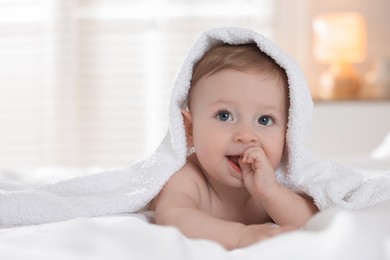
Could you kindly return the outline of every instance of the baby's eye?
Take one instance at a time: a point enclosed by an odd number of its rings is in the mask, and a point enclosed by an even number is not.
[[[230,121],[232,120],[232,116],[230,112],[226,111],[219,111],[217,114],[217,118],[222,121]]]
[[[269,116],[262,116],[258,119],[258,123],[262,125],[268,126],[273,124],[274,122],[274,120]]]

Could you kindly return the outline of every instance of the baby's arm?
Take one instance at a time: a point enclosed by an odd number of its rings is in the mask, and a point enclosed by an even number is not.
[[[156,223],[162,225],[170,225],[175,226],[186,236],[190,238],[210,239],[218,242],[228,249],[233,249],[239,247],[243,247],[291,229],[287,227],[278,227],[270,224],[252,225],[246,226],[240,223],[225,221],[212,216],[206,212],[201,210],[201,201],[199,188],[196,180],[198,176],[184,169],[175,174],[165,186],[156,199],[155,203]]]
[[[270,162],[262,149],[258,147],[253,147],[246,150],[240,160],[240,165],[243,174],[244,182],[248,190],[255,199],[261,202],[263,206],[275,223],[282,226],[286,225],[303,226],[318,210],[311,199],[305,196],[298,195],[277,182],[274,170]]]

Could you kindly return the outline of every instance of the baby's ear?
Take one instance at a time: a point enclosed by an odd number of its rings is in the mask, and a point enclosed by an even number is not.
[[[184,124],[186,133],[187,145],[188,147],[192,147],[194,146],[193,141],[193,124],[192,115],[188,110],[184,109],[182,109],[181,112],[184,120]]]

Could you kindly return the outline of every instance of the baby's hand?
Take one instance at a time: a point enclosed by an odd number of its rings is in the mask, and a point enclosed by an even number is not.
[[[259,147],[251,147],[244,151],[242,158],[238,161],[241,168],[245,185],[246,187],[253,197],[260,199],[265,196],[268,196],[274,189],[278,187],[278,183],[276,179],[274,170],[271,164],[263,150]]]
[[[240,248],[248,246],[252,244],[272,237],[280,234],[283,233],[296,229],[296,227],[291,226],[287,226],[281,227],[272,223],[266,223],[264,224],[250,225],[242,227],[239,231],[238,234],[238,241],[237,248]]]

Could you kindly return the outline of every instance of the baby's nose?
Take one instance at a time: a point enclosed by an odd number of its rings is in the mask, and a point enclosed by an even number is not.
[[[245,126],[247,127],[241,127],[237,132],[235,135],[234,139],[237,143],[238,142],[246,144],[253,143],[257,143],[259,139],[256,133],[252,127],[251,127]]]

